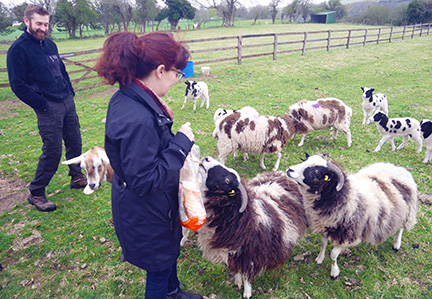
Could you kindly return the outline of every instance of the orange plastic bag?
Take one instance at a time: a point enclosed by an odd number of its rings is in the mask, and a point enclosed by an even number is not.
[[[179,207],[180,221],[181,225],[190,229],[196,231],[202,227],[206,220],[206,214],[201,195],[198,170],[199,166],[200,148],[195,144],[187,157],[184,165],[180,172],[179,201]]]

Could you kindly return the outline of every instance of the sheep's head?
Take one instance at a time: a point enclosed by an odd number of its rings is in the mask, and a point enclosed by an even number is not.
[[[341,190],[345,182],[344,175],[341,169],[329,160],[320,155],[310,156],[306,154],[306,158],[303,163],[292,166],[287,170],[287,175],[294,180],[301,186],[307,189],[308,192],[316,194],[321,194],[325,190],[335,189],[337,191]]]
[[[240,182],[240,178],[238,174],[234,169],[226,167],[211,157],[207,157],[203,158],[200,167],[199,172],[202,177],[202,183],[201,190],[204,194],[207,190],[213,193],[219,193],[224,195],[233,196],[237,195],[237,191],[241,197],[241,206],[239,210],[242,213],[246,208],[248,200],[247,193],[244,187]],[[204,203],[206,203],[206,198],[204,198]]]
[[[362,96],[364,100],[365,99],[368,99],[372,97],[373,95],[373,93],[374,89],[372,88],[365,87],[361,87],[361,88],[363,92]]]

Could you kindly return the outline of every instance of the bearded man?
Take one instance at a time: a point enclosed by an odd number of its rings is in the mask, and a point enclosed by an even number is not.
[[[74,97],[75,93],[64,64],[59,56],[56,44],[47,37],[49,28],[49,12],[41,6],[29,4],[25,10],[24,15],[24,20],[26,27],[23,34],[12,44],[7,53],[7,67],[10,85],[12,90],[18,98],[31,107],[35,112],[39,131],[43,144],[35,175],[29,186],[30,193],[27,201],[40,211],[47,212],[56,210],[56,205],[46,199],[46,188],[57,170],[62,156],[62,140],[64,140],[67,160],[81,155],[82,143],[79,121],[75,106]],[[87,185],[87,181],[82,173],[79,165],[69,165],[69,174],[71,178],[70,188],[76,189],[83,188]]]

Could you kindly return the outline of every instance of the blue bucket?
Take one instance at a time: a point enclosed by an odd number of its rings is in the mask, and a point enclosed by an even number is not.
[[[194,65],[193,61],[189,61],[188,60],[187,65],[182,71],[185,75],[185,78],[190,77],[192,77],[194,74]]]

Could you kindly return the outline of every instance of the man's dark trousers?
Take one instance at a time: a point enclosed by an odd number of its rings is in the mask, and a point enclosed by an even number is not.
[[[45,189],[56,172],[60,162],[62,154],[62,140],[64,140],[66,152],[66,159],[70,159],[81,155],[82,148],[82,144],[79,121],[75,106],[74,100],[72,94],[60,102],[48,101],[47,108],[43,111],[39,110],[35,110],[37,115],[39,132],[43,143],[41,156],[40,156],[35,176],[29,187],[30,193],[35,196],[40,196],[45,195]],[[69,175],[73,177],[81,172],[80,165],[69,165]]]

